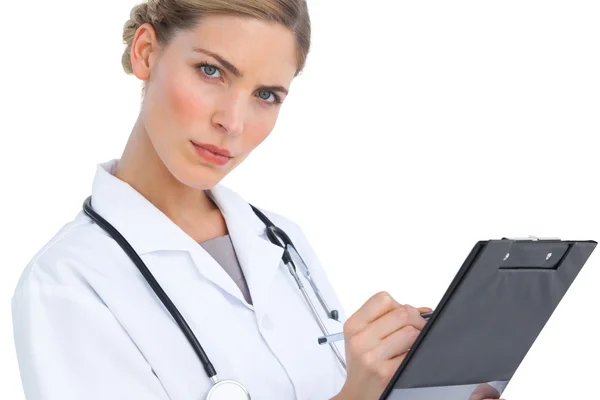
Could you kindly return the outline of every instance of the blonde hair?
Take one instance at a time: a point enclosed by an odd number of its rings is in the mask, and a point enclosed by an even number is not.
[[[296,71],[296,75],[301,72],[304,67],[310,47],[311,29],[306,0],[147,0],[131,8],[129,20],[124,24],[123,33],[123,38],[126,48],[122,56],[122,66],[127,74],[133,73],[130,57],[131,47],[136,31],[142,24],[147,23],[151,24],[156,32],[158,42],[164,45],[168,44],[176,32],[195,28],[201,21],[202,17],[217,14],[233,15],[253,18],[269,22],[276,22],[291,30],[296,38],[298,67]]]

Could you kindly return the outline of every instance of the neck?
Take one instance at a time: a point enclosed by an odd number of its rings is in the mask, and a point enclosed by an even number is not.
[[[138,117],[114,174],[119,179],[129,184],[189,235],[197,241],[203,241],[226,233],[226,228],[219,209],[208,196],[204,190],[197,189],[184,185],[173,176],[159,157],[154,148],[140,118]]]

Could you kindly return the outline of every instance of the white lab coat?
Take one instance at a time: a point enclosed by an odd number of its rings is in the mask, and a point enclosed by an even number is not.
[[[12,300],[15,342],[24,390],[28,400],[198,400],[204,398],[211,385],[202,365],[179,329],[134,265],[114,240],[81,212],[65,226],[35,256],[22,274]],[[282,249],[266,240],[264,225],[240,196],[220,184],[210,192],[223,214],[253,299],[253,305],[249,305],[232,279],[203,248],[130,186],[112,175],[117,159],[98,166],[93,185],[93,205],[97,212],[117,228],[138,253],[192,328],[222,379],[234,379],[245,385],[253,398],[258,400],[311,399],[328,399],[339,393],[346,376],[329,346],[317,344],[321,333],[289,272],[281,261]],[[308,290],[330,333],[341,332],[346,315],[323,270],[306,239],[295,224],[273,213],[265,214],[289,235],[306,262],[330,307],[339,309],[342,322],[328,319],[309,286]],[[336,344],[344,356],[344,345]]]

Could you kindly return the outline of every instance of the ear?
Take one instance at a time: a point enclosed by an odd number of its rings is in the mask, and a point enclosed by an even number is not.
[[[133,73],[138,79],[145,81],[149,80],[152,67],[156,58],[159,47],[155,31],[152,25],[148,23],[143,23],[137,30],[133,40],[130,53],[130,57]]]

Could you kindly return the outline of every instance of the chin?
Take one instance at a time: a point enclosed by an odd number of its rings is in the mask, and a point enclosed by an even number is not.
[[[209,190],[213,188],[220,183],[224,176],[216,175],[214,172],[202,170],[198,171],[199,170],[194,171],[192,170],[182,176],[177,178],[182,184],[191,188],[199,190]]]
[[[165,163],[165,165],[173,177],[181,184],[188,187],[199,190],[207,190],[211,189],[215,186],[226,176],[226,172],[217,170],[217,169],[202,165],[186,162],[182,160],[178,162],[170,164]]]

